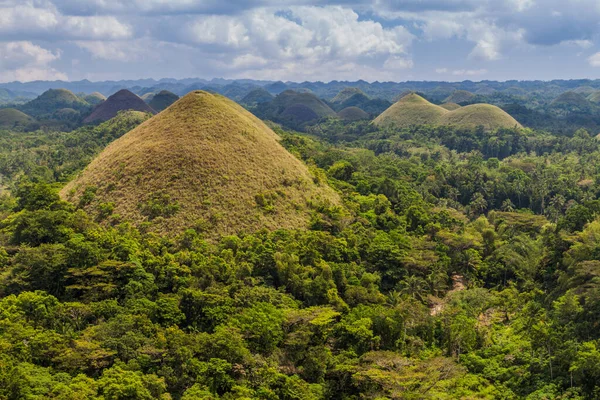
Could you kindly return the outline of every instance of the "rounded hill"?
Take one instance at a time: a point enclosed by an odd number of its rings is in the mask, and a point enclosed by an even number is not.
[[[449,96],[444,100],[444,103],[464,103],[472,100],[475,96],[476,95],[468,91],[462,90],[456,90]]]
[[[201,229],[208,237],[215,238],[219,236],[262,229],[303,228],[307,226],[317,204],[339,204],[339,197],[333,189],[315,179],[304,164],[284,149],[279,142],[279,137],[259,119],[228,98],[201,91],[196,91],[186,95],[166,110],[126,134],[112,143],[74,180],[61,191],[62,198],[81,204],[93,214],[97,214],[109,204],[114,206],[113,213],[136,224],[148,222],[153,231],[173,235],[189,228]],[[85,193],[96,193],[90,202]]]
[[[570,112],[586,112],[590,111],[593,105],[584,95],[572,91],[568,91],[563,93],[556,98],[550,103],[550,107],[554,109],[564,110]]]
[[[94,106],[99,104],[106,100],[105,96],[98,92],[94,92],[90,94],[83,97],[83,100],[90,104]]]
[[[5,128],[10,128],[18,126],[23,126],[28,124],[34,121],[34,119],[28,115],[16,109],[12,108],[7,108],[5,109],[0,109],[0,127]]]
[[[167,90],[163,90],[158,93],[154,95],[148,104],[154,111],[160,112],[167,108],[178,100],[179,96]]]
[[[507,113],[498,107],[490,104],[474,104],[459,108],[442,116],[439,122],[440,125],[451,125],[463,128],[473,128],[482,126],[487,130],[492,130],[500,128],[509,128],[522,127],[520,123]]]
[[[336,103],[340,104],[346,101],[352,97],[357,94],[364,96],[368,99],[368,97],[363,91],[358,88],[352,87],[348,87],[343,89],[331,100],[332,103]]]
[[[357,107],[348,107],[338,112],[338,117],[345,121],[357,121],[362,120],[369,119],[369,114]]]
[[[263,88],[257,88],[248,93],[241,101],[241,103],[250,105],[255,104],[268,103],[272,101],[274,97],[273,95]]]
[[[27,114],[36,117],[48,117],[60,109],[70,108],[80,112],[89,109],[90,105],[70,91],[65,89],[49,89],[35,99],[21,106],[20,109]]]
[[[84,119],[83,123],[102,122],[107,121],[113,118],[121,111],[129,110],[147,112],[147,113],[156,114],[156,112],[139,97],[130,91],[125,89],[123,89],[112,95],[105,101],[97,106],[89,116]]]
[[[373,122],[379,126],[388,126],[407,127],[413,125],[436,124],[441,117],[449,111],[439,106],[433,104],[415,93],[411,93],[404,96],[376,118]]]
[[[301,93],[290,90],[286,90],[275,97],[272,104],[282,112],[289,107],[293,105],[303,105],[310,109],[320,118],[330,116],[335,116],[336,114],[329,106],[312,93]]]

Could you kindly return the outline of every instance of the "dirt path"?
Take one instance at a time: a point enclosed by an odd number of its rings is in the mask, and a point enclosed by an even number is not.
[[[452,276],[453,286],[451,290],[446,293],[445,297],[438,302],[434,303],[430,308],[430,315],[434,316],[437,315],[443,311],[444,307],[447,302],[447,298],[449,294],[456,292],[462,291],[466,289],[466,281],[463,275],[456,274]]]

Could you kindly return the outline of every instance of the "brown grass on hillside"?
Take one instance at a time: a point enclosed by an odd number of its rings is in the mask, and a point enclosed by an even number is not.
[[[307,226],[311,212],[311,203],[339,204],[339,197],[330,187],[314,178],[304,164],[289,153],[278,142],[279,137],[260,120],[237,104],[223,96],[197,91],[185,96],[166,110],[139,126],[111,144],[72,182],[61,191],[61,197],[77,203],[85,199],[84,192],[95,192],[95,197],[85,208],[95,215],[109,203],[114,203],[113,220],[115,214],[137,224],[150,220],[152,230],[167,234],[176,234],[189,227],[203,228],[207,237],[254,231],[263,228],[302,228]],[[149,216],[147,210],[157,203],[162,204],[162,211],[168,216]]]
[[[414,93],[404,97],[385,111],[373,121],[377,126],[395,126],[400,128],[415,125],[450,125],[462,128],[475,128],[482,125],[486,130],[494,130],[500,128],[509,128],[522,127],[520,123],[507,113],[498,107],[490,104],[475,104],[456,108],[450,111],[440,106],[435,105]]]
[[[443,116],[440,120],[440,125],[451,125],[466,128],[474,128],[482,125],[486,130],[492,130],[500,128],[509,128],[522,127],[521,124],[510,115],[498,107],[490,104],[473,104],[455,110]]]
[[[448,112],[448,110],[433,104],[415,93],[411,93],[403,97],[395,103],[375,119],[374,123],[379,126],[388,126],[407,127],[413,125],[436,124],[439,118]]]

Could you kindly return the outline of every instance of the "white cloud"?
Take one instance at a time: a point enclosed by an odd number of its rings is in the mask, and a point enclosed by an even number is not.
[[[59,79],[66,80],[67,76],[51,67],[50,64],[60,58],[60,54],[52,52],[39,46],[27,41],[16,41],[14,42],[0,42],[0,80],[4,82],[14,81],[49,80],[54,80]]]
[[[130,38],[133,34],[132,28],[128,25],[120,22],[117,18],[110,16],[65,16],[61,14],[52,6],[43,7],[35,7],[33,2],[23,2],[23,4],[11,7],[3,7],[0,2],[0,34],[6,37],[13,37],[20,40],[27,38],[42,39],[46,40],[54,38],[73,39],[96,39],[109,40]]]
[[[600,52],[598,52],[588,58],[588,61],[591,66],[596,67],[600,67]]]
[[[293,7],[286,9],[258,9],[236,16],[212,16],[198,17],[182,30],[180,38],[207,51],[213,51],[215,56],[229,58],[223,61],[225,68],[263,68],[276,71],[286,71],[304,76],[310,74],[323,74],[323,65],[329,65],[329,73],[335,70],[342,72],[359,64],[391,70],[411,68],[413,63],[408,52],[414,37],[403,25],[385,29],[380,23],[369,20],[360,20],[358,14],[350,8],[337,7]],[[300,68],[291,65],[296,63]]]

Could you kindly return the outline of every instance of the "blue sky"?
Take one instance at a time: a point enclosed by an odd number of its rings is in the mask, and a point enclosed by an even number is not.
[[[479,80],[600,78],[600,0],[377,0],[373,1],[237,0],[0,0],[0,82],[61,79],[66,80],[88,79],[92,80],[152,78],[214,77],[304,81],[357,80],[378,81],[433,80]]]

